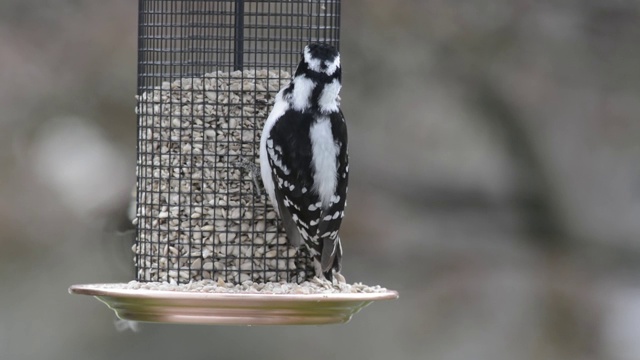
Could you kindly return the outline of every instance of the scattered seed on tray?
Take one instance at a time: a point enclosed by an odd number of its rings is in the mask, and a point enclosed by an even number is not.
[[[178,79],[161,85],[138,96],[137,112],[139,125],[137,176],[138,210],[134,222],[140,227],[139,235],[133,248],[138,281],[164,281],[175,284],[204,279],[221,280],[237,284],[249,281],[255,282],[304,281],[314,274],[304,247],[297,251],[288,245],[285,233],[279,230],[275,212],[261,187],[258,155],[261,131],[276,94],[290,79],[290,74],[284,71],[246,70],[227,73],[218,71],[199,77]]]
[[[368,286],[361,283],[348,284],[344,283],[333,283],[324,279],[313,278],[309,281],[306,281],[299,284],[294,283],[278,282],[257,283],[250,281],[246,281],[241,284],[226,283],[220,279],[219,281],[209,280],[194,281],[186,284],[172,284],[164,282],[144,282],[132,281],[128,283],[114,284],[104,284],[100,287],[107,289],[114,289],[137,290],[135,289],[166,291],[185,292],[212,293],[247,293],[270,294],[317,294],[360,293],[383,293],[389,290],[378,285],[374,286]]]

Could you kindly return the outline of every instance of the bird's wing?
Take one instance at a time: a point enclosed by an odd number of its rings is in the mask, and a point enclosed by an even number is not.
[[[276,200],[290,244],[297,247],[301,244],[301,240],[308,241],[312,239],[317,230],[317,222],[321,209],[313,206],[318,200],[317,195],[311,191],[313,184],[313,175],[309,166],[311,162],[311,145],[308,135],[310,121],[301,121],[299,112],[293,111],[287,111],[271,129],[266,145],[269,164],[271,168]],[[309,225],[315,219],[316,226]]]
[[[292,208],[285,205],[285,197],[288,196],[284,194],[280,187],[275,186],[274,190],[275,196],[277,203],[278,208],[290,245],[296,248],[300,247],[301,241],[301,235],[294,220],[293,219],[289,209]],[[278,184],[274,173],[274,183]]]

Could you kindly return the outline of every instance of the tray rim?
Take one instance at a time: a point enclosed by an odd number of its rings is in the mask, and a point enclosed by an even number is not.
[[[282,301],[307,301],[312,302],[335,301],[363,301],[392,300],[400,298],[398,292],[393,290],[387,290],[386,292],[368,293],[337,293],[315,294],[286,294],[264,293],[227,293],[184,291],[155,290],[145,289],[107,288],[102,286],[107,285],[111,286],[124,285],[127,283],[93,283],[91,284],[80,284],[72,285],[68,290],[70,294],[86,295],[93,296],[114,296],[128,298],[163,299],[210,300],[225,300],[234,299],[239,300]]]
[[[90,295],[106,305],[115,312],[117,317],[124,320],[157,323],[208,325],[319,325],[348,323],[355,314],[375,301],[398,299],[397,291],[389,291],[378,293],[348,293],[302,294],[242,293],[221,293],[115,288],[107,288],[103,286],[126,286],[126,283],[112,283],[110,284],[84,284],[71,286],[68,290],[70,294]]]

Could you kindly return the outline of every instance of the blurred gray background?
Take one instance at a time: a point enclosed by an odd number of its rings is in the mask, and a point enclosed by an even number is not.
[[[136,131],[135,114],[137,2],[121,0],[0,1],[0,359],[334,359],[418,359],[459,360],[542,359],[640,359],[640,5],[636,0],[589,1],[461,0],[349,0],[343,1],[342,52],[344,71],[343,106],[350,128],[352,173],[348,214],[343,227],[346,279],[399,290],[400,300],[375,304],[359,313],[348,325],[317,327],[215,327],[141,324],[139,332],[115,330],[113,313],[93,298],[67,295],[70,284],[129,281],[133,274],[128,242],[108,231],[123,217],[134,176]]]

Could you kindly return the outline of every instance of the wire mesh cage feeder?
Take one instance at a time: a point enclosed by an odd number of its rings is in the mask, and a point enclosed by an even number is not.
[[[292,248],[262,187],[258,162],[261,131],[277,92],[290,81],[305,44],[321,41],[339,48],[340,0],[256,0],[139,0],[138,89],[136,112],[138,117],[138,146],[135,226],[137,234],[134,246],[135,280],[127,284],[96,284],[71,286],[71,293],[95,296],[112,308],[121,319],[140,321],[217,324],[315,324],[348,322],[351,316],[373,301],[397,298],[397,293],[383,288],[322,282],[316,279],[306,247]]]

